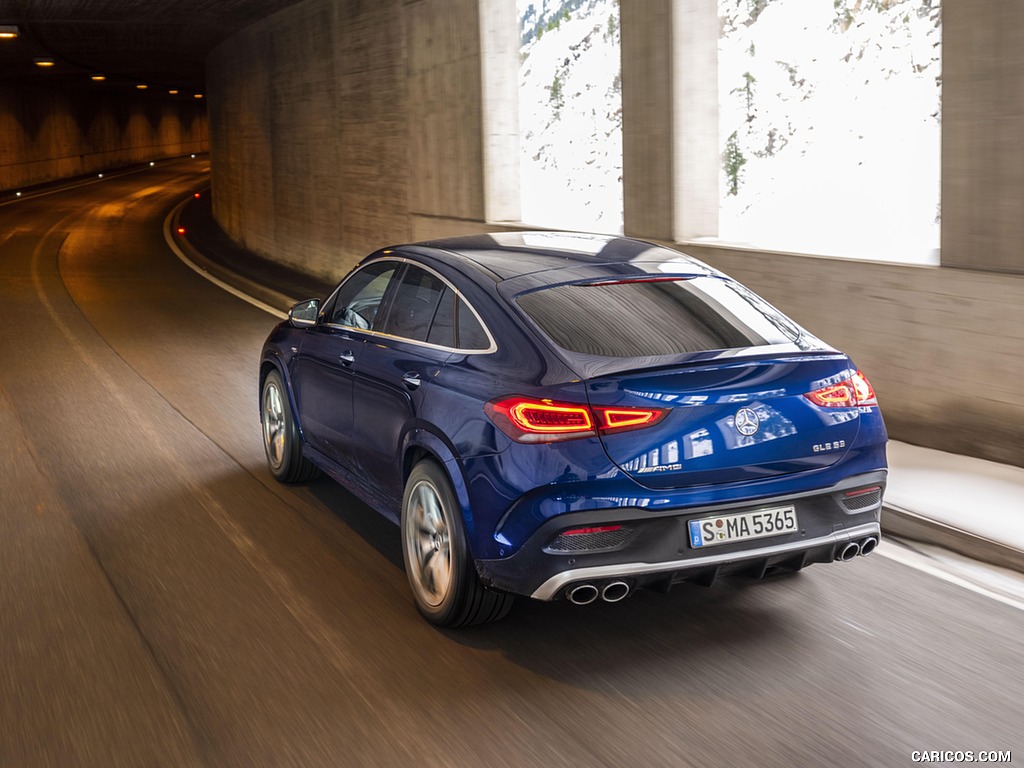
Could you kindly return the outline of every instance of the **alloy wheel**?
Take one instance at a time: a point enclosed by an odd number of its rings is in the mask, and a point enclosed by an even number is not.
[[[263,402],[263,431],[265,447],[268,459],[272,467],[276,470],[283,465],[285,454],[286,430],[286,418],[282,394],[275,381],[268,381],[264,389]]]
[[[429,482],[421,480],[413,489],[409,499],[406,520],[406,539],[407,549],[411,556],[412,577],[424,601],[432,606],[439,606],[447,595],[452,581],[452,552],[447,514],[436,488]]]

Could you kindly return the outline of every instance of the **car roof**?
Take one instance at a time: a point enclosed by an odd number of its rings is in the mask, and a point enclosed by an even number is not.
[[[705,264],[682,253],[651,243],[624,237],[567,232],[502,232],[431,240],[404,247],[402,250],[427,251],[444,261],[444,253],[453,254],[487,272],[498,282],[552,270],[584,268],[592,274],[620,274],[612,265],[672,262],[672,272],[712,273]]]

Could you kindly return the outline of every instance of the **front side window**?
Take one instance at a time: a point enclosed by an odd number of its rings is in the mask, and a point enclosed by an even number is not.
[[[685,279],[605,281],[557,286],[519,296],[517,303],[557,345],[572,352],[618,358],[661,356],[793,342],[800,333],[794,324],[742,285],[716,277],[697,277]]]
[[[327,323],[365,330],[373,328],[387,285],[400,264],[393,261],[381,261],[370,264],[347,279],[339,289],[332,305],[327,308]]]

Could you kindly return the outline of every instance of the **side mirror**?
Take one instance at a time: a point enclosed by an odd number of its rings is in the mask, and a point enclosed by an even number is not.
[[[292,326],[299,328],[306,328],[316,325],[320,309],[320,299],[309,299],[298,303],[291,307],[288,313],[288,319]]]

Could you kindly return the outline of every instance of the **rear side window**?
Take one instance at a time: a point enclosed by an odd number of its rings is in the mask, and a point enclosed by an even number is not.
[[[733,281],[712,277],[694,277],[689,279],[601,281],[552,287],[518,296],[517,303],[558,346],[573,352],[616,358],[662,356],[792,342],[800,335],[795,325],[748,289]]]
[[[427,339],[428,343],[468,351],[482,351],[490,348],[490,339],[473,312],[462,298],[457,296],[450,287],[446,287],[438,305]]]
[[[451,289],[446,287],[439,304],[427,339],[429,343],[452,348],[456,347],[455,334],[455,316],[456,308],[455,294]]]
[[[434,315],[446,286],[439,277],[421,268],[409,265],[396,290],[385,323],[380,330],[387,334],[417,341],[426,341]]]
[[[458,348],[466,350],[484,350],[489,348],[490,340],[485,330],[467,304],[460,298],[458,309]]]

